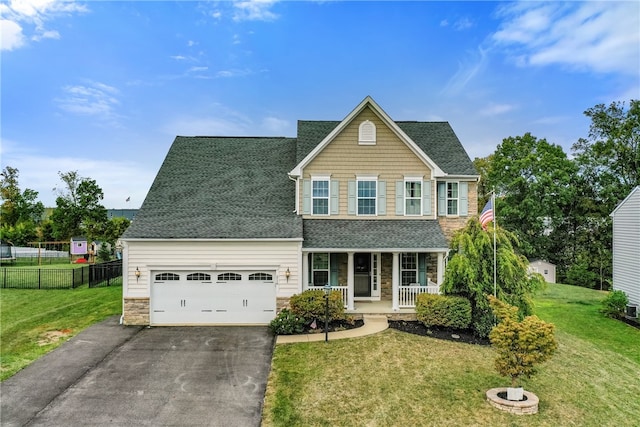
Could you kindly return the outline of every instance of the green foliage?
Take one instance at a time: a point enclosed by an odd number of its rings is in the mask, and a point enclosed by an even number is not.
[[[105,262],[110,261],[112,257],[112,253],[110,249],[109,244],[105,242],[103,242],[100,246],[98,250],[97,256],[99,261],[101,262]]]
[[[56,207],[53,212],[51,218],[54,225],[54,233],[57,240],[66,240],[78,235],[84,235],[90,240],[95,240],[103,234],[104,226],[107,221],[107,211],[100,203],[104,196],[102,190],[97,184],[95,180],[80,177],[76,170],[65,173],[59,172],[59,176],[65,185],[65,190],[58,190],[59,195],[56,200]]]
[[[467,329],[471,322],[471,305],[468,299],[462,297],[422,293],[417,296],[416,301],[416,312],[417,320],[421,322],[426,326],[437,326],[448,327],[458,329]]]
[[[19,173],[18,169],[6,166],[0,174],[0,196],[3,202],[0,208],[0,225],[4,227],[14,227],[21,223],[31,223],[35,226],[41,222],[44,211],[44,205],[37,201],[38,192],[30,189],[26,189],[22,193],[19,187],[18,179]]]
[[[494,297],[488,296],[490,305],[499,322],[491,331],[489,337],[498,354],[495,360],[495,366],[498,374],[511,378],[512,386],[516,386],[518,381],[522,377],[529,378],[537,372],[538,365],[547,360],[553,355],[557,348],[554,331],[554,325],[543,321],[534,315],[528,316],[521,320],[518,319],[518,308],[505,303]]]
[[[602,302],[602,307],[600,311],[604,314],[609,317],[616,318],[623,318],[625,315],[627,305],[629,301],[627,295],[623,291],[619,290],[612,290]]]
[[[121,217],[114,217],[107,222],[102,235],[103,239],[113,245],[116,243],[117,239],[121,237],[129,226],[131,222],[127,218]]]
[[[284,308],[270,323],[269,328],[272,333],[276,335],[286,335],[299,334],[303,332],[306,323],[306,319],[293,313],[288,309]]]
[[[462,296],[470,300],[472,307],[472,327],[477,335],[485,338],[493,326],[493,319],[486,295],[494,294],[493,275],[493,229],[491,225],[488,231],[483,230],[477,218],[472,218],[467,223],[466,227],[456,232],[453,237],[450,246],[451,250],[441,290],[446,294]],[[528,260],[516,252],[518,241],[512,233],[498,227],[496,231],[497,265],[497,277],[496,290],[498,298],[518,307],[522,316],[531,314],[532,310],[531,299],[535,291],[544,286],[544,279],[538,274],[528,274]]]
[[[291,312],[298,316],[303,318],[310,322],[316,319],[325,321],[326,304],[324,290],[307,290],[303,292],[292,296],[289,303]],[[336,320],[341,320],[345,318],[344,307],[341,292],[337,291],[332,291],[329,295],[329,322]]]
[[[37,240],[37,229],[34,223],[30,221],[23,221],[12,226],[4,225],[0,227],[0,239],[9,241],[18,246],[26,246],[30,242]]]

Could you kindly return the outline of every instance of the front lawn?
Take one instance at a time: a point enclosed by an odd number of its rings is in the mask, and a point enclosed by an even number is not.
[[[95,288],[88,289],[86,285],[80,288],[67,290],[35,290],[1,289],[0,294],[0,381],[5,379],[89,326],[110,316],[121,313],[122,293],[122,286]]]
[[[557,321],[558,351],[552,359],[542,366],[540,374],[523,383],[526,389],[535,393],[540,397],[540,413],[533,416],[515,416],[496,410],[485,401],[485,392],[490,388],[509,385],[509,380],[499,377],[493,367],[494,351],[489,347],[450,342],[389,330],[376,335],[350,340],[282,345],[276,346],[263,413],[263,425],[268,426],[441,426],[501,425],[522,426],[603,426],[626,425],[640,413],[640,362],[632,354],[639,348],[640,331],[622,323],[603,318],[596,312],[603,294],[592,290],[551,285],[537,300],[536,311],[544,320]],[[611,346],[606,342],[609,336],[613,337]],[[590,317],[589,310],[596,310]]]

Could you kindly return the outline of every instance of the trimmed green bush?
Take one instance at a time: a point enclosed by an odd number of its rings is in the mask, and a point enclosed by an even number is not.
[[[448,327],[458,329],[465,329],[469,328],[471,321],[471,304],[469,300],[463,297],[432,294],[423,293],[418,295],[416,299],[416,318],[426,326],[437,326]]]
[[[304,318],[296,315],[289,310],[285,308],[277,315],[278,316],[269,323],[269,328],[274,335],[286,335],[299,334],[304,332],[304,328],[306,321]]]
[[[315,320],[325,320],[325,295],[323,290],[308,290],[292,296],[289,303],[291,312],[300,317],[303,317],[309,324]],[[342,299],[342,295],[340,291],[332,291],[329,295],[329,321],[338,320],[343,320],[345,317],[344,305]]]
[[[516,387],[521,377],[529,378],[537,372],[538,365],[547,360],[554,354],[558,345],[555,339],[555,328],[553,324],[542,321],[535,315],[527,316],[522,321],[518,321],[518,308],[510,305],[492,296],[488,296],[490,305],[499,322],[491,331],[489,335],[492,346],[497,350],[497,356],[495,360],[495,366],[498,373],[503,376],[511,378],[511,386]]]
[[[610,317],[619,319],[624,318],[627,304],[628,304],[628,297],[623,291],[619,290],[612,290],[602,302],[602,307],[600,311],[607,316]]]

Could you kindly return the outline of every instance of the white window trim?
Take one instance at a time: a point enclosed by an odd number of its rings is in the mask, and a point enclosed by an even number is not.
[[[311,276],[310,281],[311,285],[315,287],[320,286],[325,286],[326,284],[319,285],[314,282],[315,272],[318,271],[327,271],[327,281],[329,282],[331,279],[331,258],[330,253],[320,252],[316,253],[311,253]],[[315,268],[314,256],[317,254],[327,254],[327,268]]]
[[[379,194],[378,181],[378,175],[368,176],[364,175],[360,175],[356,177],[356,210],[356,216],[374,217],[378,215],[378,198]],[[371,181],[375,182],[375,198],[374,205],[375,213],[371,214],[363,214],[359,213],[359,203],[360,198],[358,192],[360,182],[371,182]]]
[[[460,181],[445,181],[445,201],[446,217],[460,217]],[[448,197],[448,192],[449,194],[448,188],[449,184],[457,184],[457,198],[453,199]],[[453,214],[449,214],[449,200],[456,200],[457,209],[457,213]]]
[[[403,187],[404,194],[404,202],[403,206],[404,216],[423,216],[423,201],[422,201],[424,193],[423,194],[424,189],[423,177],[404,177],[404,189]],[[407,205],[407,200],[416,200],[416,198],[410,198],[406,195],[408,194],[406,187],[407,182],[417,182],[420,186],[420,197],[418,198],[420,211],[419,214],[408,214],[406,209]]]
[[[410,271],[415,272],[415,282],[411,282],[414,283],[419,283],[419,257],[418,253],[414,252],[404,252],[406,253],[401,253],[400,258],[400,282],[402,286],[408,286],[412,284],[404,285],[402,283],[403,272],[406,271]],[[402,258],[406,255],[411,255],[415,256],[415,269],[407,269],[403,268],[403,260]]]
[[[329,216],[331,213],[331,177],[328,175],[317,175],[319,176],[311,175],[311,201],[310,212],[312,216]],[[326,181],[328,188],[328,194],[326,198],[327,202],[327,214],[322,214],[314,213],[314,203],[313,203],[315,199],[326,199],[323,197],[314,197],[313,190],[314,182],[318,182],[320,181]]]

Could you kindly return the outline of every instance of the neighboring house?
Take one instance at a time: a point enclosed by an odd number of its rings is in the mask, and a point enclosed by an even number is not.
[[[630,306],[634,307],[638,313],[640,305],[640,186],[636,186],[631,192],[615,209],[611,214],[613,221],[613,289],[623,291],[628,297]]]
[[[135,219],[123,236],[123,323],[128,324],[267,324],[293,295],[308,289],[322,289],[327,283],[342,293],[348,312],[364,314],[373,301],[390,314],[413,308],[419,292],[436,292],[443,279],[449,237],[477,212],[477,172],[455,133],[447,122],[395,122],[368,96],[342,121],[298,121],[297,138],[273,137],[176,137]]]
[[[541,274],[544,278],[547,283],[556,283],[556,266],[553,264],[546,261],[540,260],[531,260],[529,267],[529,271]]]
[[[129,221],[133,221],[138,211],[138,209],[107,209],[107,218],[110,219],[114,218],[121,217],[128,219]]]

